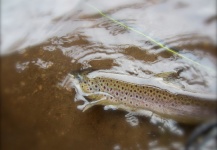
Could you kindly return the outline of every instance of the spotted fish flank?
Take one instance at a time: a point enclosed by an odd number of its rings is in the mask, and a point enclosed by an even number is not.
[[[115,106],[119,109],[122,109],[131,112],[137,112],[143,110],[150,111],[165,118],[173,119],[179,122],[186,123],[198,123],[215,117],[216,107],[217,109],[216,101],[205,100],[195,97],[190,96],[173,94],[165,90],[163,90],[153,86],[143,85],[139,85],[119,80],[101,76],[92,78],[87,77],[88,72],[84,71],[80,73],[73,73],[73,77],[78,80],[81,90],[85,93],[85,98],[91,102],[86,105],[83,111],[85,111],[93,106],[98,105],[110,105]]]

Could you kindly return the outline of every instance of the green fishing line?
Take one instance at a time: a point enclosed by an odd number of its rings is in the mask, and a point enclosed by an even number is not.
[[[134,32],[143,36],[150,40],[150,41],[154,43],[162,48],[163,48],[170,52],[174,54],[191,62],[208,70],[208,71],[212,71],[215,72],[215,70],[206,66],[203,65],[187,57],[180,54],[168,47],[158,42],[149,36],[131,27],[130,27],[123,23],[118,21],[119,20],[116,20],[109,16],[105,14],[97,8],[94,6],[90,4],[88,4],[91,8],[95,9],[99,14],[108,19],[114,22],[115,23],[120,25],[132,31],[134,31]]]

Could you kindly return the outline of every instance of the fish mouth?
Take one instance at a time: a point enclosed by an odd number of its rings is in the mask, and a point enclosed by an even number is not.
[[[72,71],[71,73],[70,71],[70,76],[74,79],[78,79],[80,82],[82,79],[82,77],[78,71]]]

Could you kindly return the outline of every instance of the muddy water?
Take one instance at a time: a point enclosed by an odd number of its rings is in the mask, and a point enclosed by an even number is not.
[[[100,70],[106,72],[132,76],[142,78],[150,79],[150,83],[158,78],[154,74],[165,72],[181,72],[176,77],[165,81],[157,79],[159,88],[166,87],[176,92],[191,93],[197,95],[210,96],[216,98],[216,72],[215,68],[216,62],[216,27],[214,1],[205,2],[171,1],[136,1],[132,2],[127,1],[116,3],[102,3],[94,1],[78,3],[73,11],[69,11],[57,17],[51,19],[52,29],[45,25],[41,28],[45,30],[36,31],[30,28],[30,34],[14,41],[12,37],[9,42],[9,49],[4,49],[1,59],[1,131],[1,149],[13,149],[118,149],[181,149],[189,135],[195,127],[181,124],[176,125],[184,131],[182,136],[167,131],[163,131],[161,126],[150,123],[150,118],[138,117],[138,125],[133,126],[126,121],[126,112],[109,110],[105,111],[103,107],[97,106],[84,113],[76,107],[84,102],[74,102],[75,90],[61,85],[69,72],[89,68]],[[185,58],[176,55],[163,48],[138,32],[153,38],[156,42],[167,46]],[[129,26],[127,28],[101,15],[92,6],[96,7],[120,23]],[[37,34],[39,39],[45,35],[47,37],[34,46],[31,39],[35,39]],[[39,18],[44,16],[39,14]],[[48,31],[52,34],[47,35]]]

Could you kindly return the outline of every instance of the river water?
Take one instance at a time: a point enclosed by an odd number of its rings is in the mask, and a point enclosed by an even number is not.
[[[207,1],[197,0],[188,1],[166,0],[151,1],[137,0],[133,1],[127,0],[121,0],[113,2],[94,0],[90,1],[50,0],[34,0],[30,1],[24,0],[2,0],[2,33],[1,56],[1,96],[2,100],[1,105],[1,137],[2,149],[95,149],[133,150],[160,149],[166,150],[175,149],[182,149],[188,137],[196,126],[176,124],[183,134],[177,134],[166,129],[161,125],[151,123],[150,118],[138,116],[130,116],[124,111],[104,110],[102,106],[97,106],[84,113],[76,107],[84,102],[75,100],[75,89],[65,86],[64,82],[70,72],[90,68],[113,74],[126,75],[138,78],[148,79],[149,83],[176,93],[192,94],[201,97],[210,97],[216,101],[216,65],[217,57],[216,48],[217,44],[216,33],[216,0]],[[179,72],[178,76],[164,80],[155,75],[167,72]],[[130,119],[136,121],[136,125],[131,123]]]

